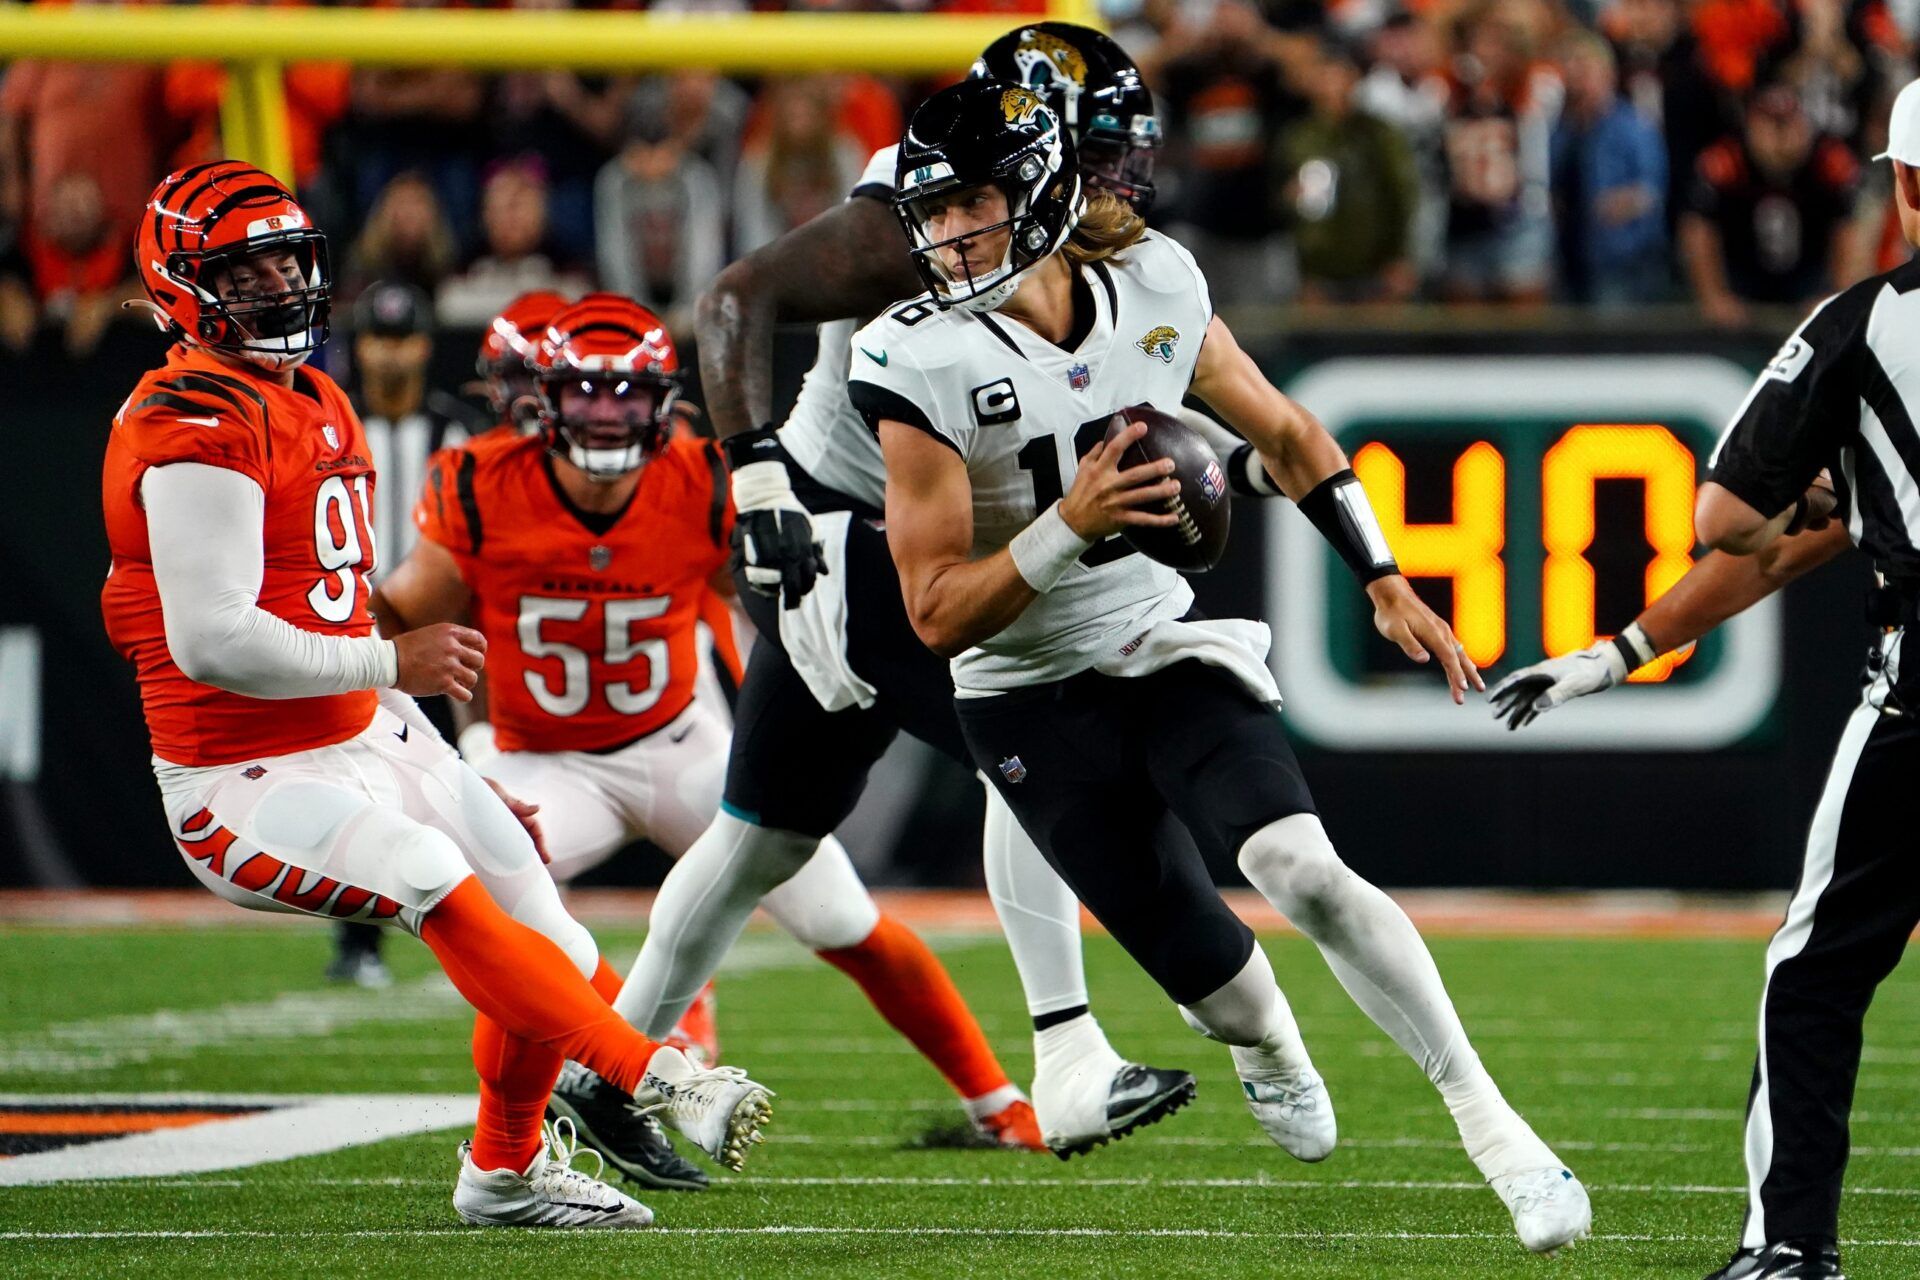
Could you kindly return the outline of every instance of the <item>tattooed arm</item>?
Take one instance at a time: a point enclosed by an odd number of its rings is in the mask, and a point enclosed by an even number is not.
[[[776,324],[870,317],[886,304],[921,293],[923,286],[912,267],[903,231],[886,201],[857,195],[726,267],[697,302],[696,323],[704,406],[718,436],[723,439],[770,424],[773,412],[772,373],[773,334]]]

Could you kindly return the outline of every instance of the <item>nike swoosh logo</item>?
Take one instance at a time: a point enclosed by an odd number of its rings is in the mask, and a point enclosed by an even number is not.
[[[689,726],[676,735],[670,734],[670,742],[677,744],[690,735],[693,730],[693,726]]]
[[[393,735],[403,742],[407,742],[410,731],[410,725],[403,725],[402,729]]]
[[[220,420],[214,417],[180,417],[175,420],[182,424],[212,427],[220,426]]]
[[[860,348],[863,354],[867,356],[877,364],[882,367],[886,367],[888,362],[888,353],[884,352],[877,355],[864,348]]]
[[[598,1205],[580,1202],[557,1200],[552,1203],[558,1206],[585,1210],[598,1213],[611,1214],[619,1212],[621,1205]]]

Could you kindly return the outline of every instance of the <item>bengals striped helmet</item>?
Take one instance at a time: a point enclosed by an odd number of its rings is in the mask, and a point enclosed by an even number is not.
[[[537,349],[532,366],[549,448],[596,480],[609,481],[635,471],[669,438],[672,409],[679,392],[678,354],[663,321],[636,301],[611,293],[595,293],[564,310],[551,321]]]
[[[483,382],[496,422],[505,423],[510,419],[521,435],[532,435],[540,429],[539,411],[530,369],[542,335],[552,320],[569,305],[564,297],[552,291],[536,290],[517,296],[496,316],[482,337],[476,369]]]
[[[136,265],[146,292],[160,316],[161,327],[200,345],[274,369],[289,369],[303,362],[324,343],[329,331],[330,271],[325,240],[286,187],[266,172],[232,159],[185,167],[162,180],[149,199],[135,240]]]

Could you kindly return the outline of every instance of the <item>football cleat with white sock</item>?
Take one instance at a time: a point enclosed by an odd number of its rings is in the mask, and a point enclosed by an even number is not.
[[[1325,1160],[1337,1143],[1336,1118],[1324,1080],[1307,1060],[1288,1065],[1256,1050],[1233,1047],[1232,1054],[1249,1109],[1269,1137],[1295,1158],[1307,1163]]]
[[[1117,1067],[1105,1076],[1106,1088],[1100,1089],[1097,1076],[1077,1072],[1055,1081],[1036,1077],[1034,1092],[1036,1115],[1041,1118],[1043,1136],[1049,1148],[1062,1160],[1086,1153],[1169,1116],[1195,1099],[1196,1085],[1192,1074],[1119,1061]]]
[[[1529,1251],[1550,1255],[1558,1249],[1588,1236],[1591,1229],[1591,1206],[1587,1192],[1577,1178],[1567,1169],[1558,1165],[1490,1178],[1490,1185],[1508,1209],[1521,1242]]]
[[[654,1116],[690,1140],[718,1164],[738,1173],[752,1146],[765,1141],[761,1128],[770,1120],[772,1091],[749,1079],[741,1068],[728,1066],[698,1069],[678,1049],[662,1046],[650,1060],[633,1105],[641,1114]]]
[[[654,1216],[649,1208],[598,1179],[570,1166],[580,1149],[570,1121],[562,1120],[542,1128],[542,1147],[524,1171],[478,1169],[471,1157],[471,1143],[460,1144],[461,1168],[454,1194],[454,1205],[459,1216],[470,1224],[485,1226],[513,1226],[570,1229],[633,1229],[651,1226]]]

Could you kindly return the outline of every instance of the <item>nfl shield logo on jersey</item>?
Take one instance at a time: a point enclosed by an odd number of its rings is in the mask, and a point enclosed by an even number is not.
[[[340,441],[335,427],[330,423],[323,424],[322,433],[330,449],[338,451],[340,447]]]
[[[1009,784],[1017,784],[1023,781],[1027,776],[1028,771],[1017,755],[1003,759],[997,766],[998,770]]]
[[[1069,370],[1067,376],[1070,388],[1075,391],[1085,391],[1090,384],[1090,373],[1088,367],[1084,364],[1075,364]]]
[[[589,549],[588,557],[591,568],[596,571],[603,571],[609,567],[611,559],[611,553],[610,548],[604,545],[595,545]]]

